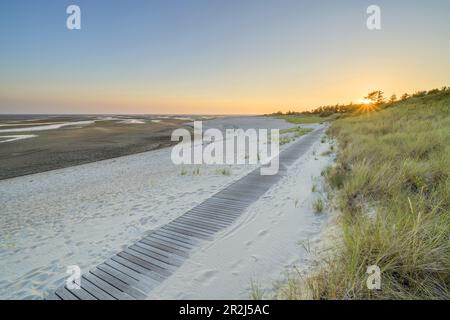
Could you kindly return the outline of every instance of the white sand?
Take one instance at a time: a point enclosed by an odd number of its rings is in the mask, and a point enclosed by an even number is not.
[[[219,166],[200,166],[200,175],[194,175],[193,170],[199,166],[184,166],[188,173],[181,176],[181,168],[173,165],[170,159],[170,148],[0,181],[0,201],[2,205],[0,215],[0,299],[40,299],[55,288],[66,275],[67,265],[79,265],[84,273],[142,237],[145,233],[170,221],[253,169],[251,165],[231,166],[231,176],[221,175]],[[323,218],[312,213],[312,176],[319,176],[321,170],[330,160],[319,155],[316,161],[309,151],[290,172],[290,177],[283,180],[264,197],[251,206],[238,222],[218,236],[216,240],[195,251],[190,259],[170,278],[154,291],[151,298],[247,298],[251,278],[270,286],[270,280],[277,278],[286,266],[304,263],[304,253],[297,241],[317,238]],[[259,117],[218,118],[205,124],[205,127],[232,128],[287,128],[293,126],[283,121]],[[318,142],[316,147],[319,154],[328,147]]]
[[[251,282],[257,283],[260,288],[266,292],[266,297],[270,298],[273,282],[282,279],[284,271],[292,271],[293,267],[305,269],[309,267],[309,255],[302,243],[306,243],[312,247],[320,240],[321,231],[327,216],[323,214],[315,214],[312,209],[312,203],[318,197],[325,197],[319,193],[312,193],[313,184],[319,185],[321,171],[332,162],[331,156],[320,156],[322,152],[329,150],[330,144],[318,142],[290,168],[287,176],[248,209],[234,225],[217,236],[215,241],[205,244],[194,252],[191,256],[174,274],[151,293],[148,299],[248,299]],[[316,156],[312,155],[315,149]]]

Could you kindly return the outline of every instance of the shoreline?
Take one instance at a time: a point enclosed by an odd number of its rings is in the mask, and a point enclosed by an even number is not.
[[[83,271],[88,270],[153,230],[177,217],[253,169],[253,165],[211,166],[201,166],[199,172],[188,166],[185,175],[180,166],[175,166],[170,160],[170,147],[156,150],[90,163],[0,181],[0,200],[5,205],[0,220],[0,258],[3,264],[3,269],[0,275],[0,297],[8,299],[40,299],[57,287],[66,276],[66,266],[78,264]],[[263,118],[260,124],[269,127],[293,127],[283,121]],[[256,119],[240,119],[242,127],[255,125]],[[237,120],[225,120],[221,121],[225,127]],[[221,172],[220,168],[227,168],[227,175]]]

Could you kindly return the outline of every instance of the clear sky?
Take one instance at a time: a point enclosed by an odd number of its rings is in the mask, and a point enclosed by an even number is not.
[[[450,85],[450,0],[343,0],[120,0],[1,0],[0,8],[0,113],[199,113],[224,114],[263,113],[291,109],[302,110],[325,104],[356,102],[370,90],[383,89],[387,95]],[[77,3],[81,9],[82,30],[69,31],[66,27],[66,6]],[[370,32],[366,26],[366,8],[374,3],[381,7],[382,30]]]

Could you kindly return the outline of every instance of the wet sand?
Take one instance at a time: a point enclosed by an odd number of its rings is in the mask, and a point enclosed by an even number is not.
[[[0,216],[0,299],[42,299],[65,279],[67,265],[78,265],[84,271],[88,270],[135,241],[148,232],[170,221],[253,169],[254,165],[176,166],[171,161],[171,148],[160,149],[33,174],[0,181],[0,201],[3,205]],[[238,120],[243,128],[254,126],[284,128],[293,126],[283,121],[275,119],[245,117],[239,120],[227,118],[219,124],[215,122],[213,127],[231,128]],[[224,175],[221,171],[225,167],[229,169],[229,174]],[[17,142],[32,141],[37,137]],[[125,128],[134,129],[134,124]],[[205,121],[205,128],[210,126]]]
[[[116,117],[78,116],[49,117],[43,116],[38,116],[34,119],[6,116],[0,116],[0,179],[10,178],[107,159],[163,148],[175,144],[170,140],[173,129],[186,126],[187,120],[173,118],[154,120],[154,117],[125,118],[121,120]],[[74,124],[68,126],[63,124]]]

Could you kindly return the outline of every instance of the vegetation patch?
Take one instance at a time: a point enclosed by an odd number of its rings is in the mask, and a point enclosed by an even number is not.
[[[290,280],[290,294],[283,297],[295,299],[307,296],[314,299],[450,299],[450,248],[449,244],[450,202],[450,90],[444,88],[405,97],[400,101],[374,105],[370,112],[354,113],[333,122],[328,134],[338,142],[337,164],[321,172],[334,192],[334,200],[341,212],[340,222],[343,236],[340,244],[334,244],[333,253],[320,263],[321,267],[311,276],[294,281]],[[381,290],[372,290],[367,287],[367,267],[377,265],[381,271]]]

